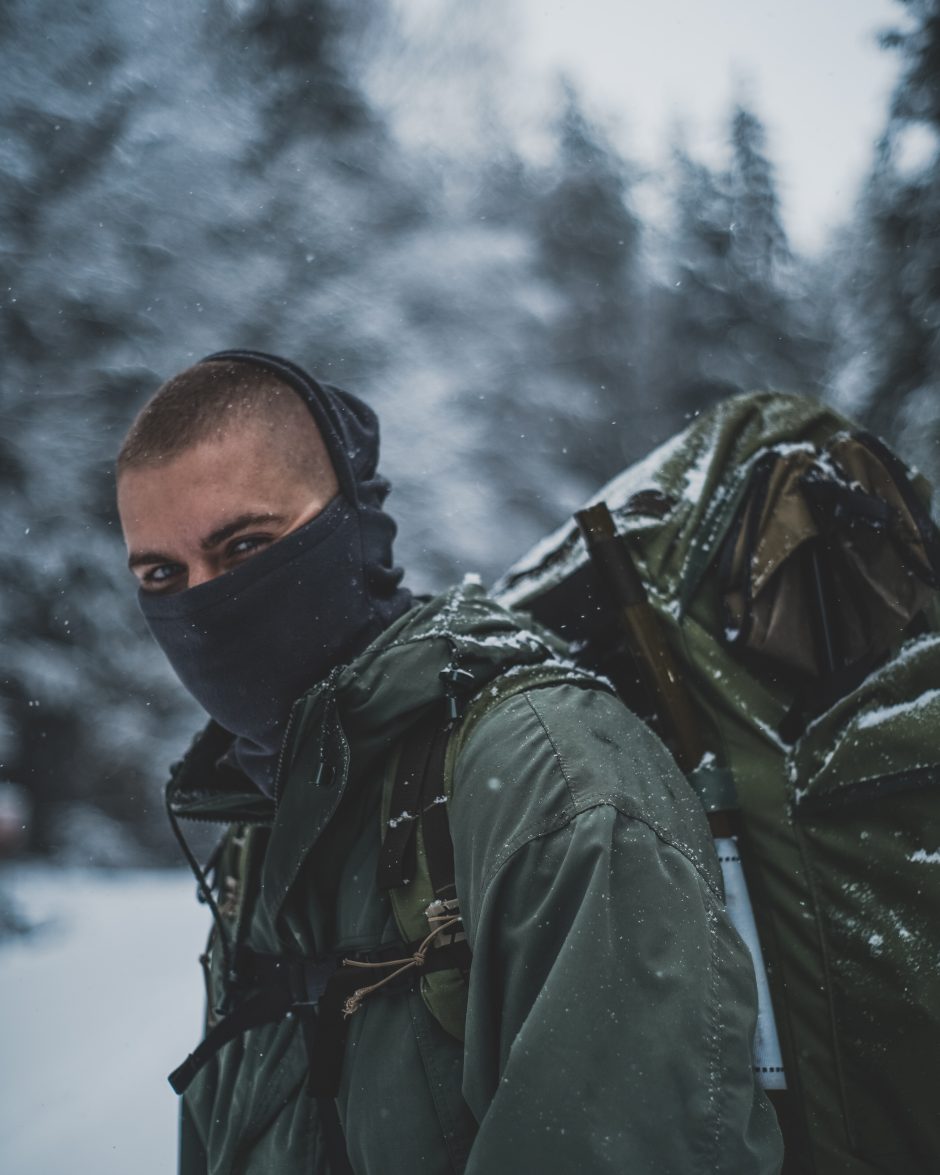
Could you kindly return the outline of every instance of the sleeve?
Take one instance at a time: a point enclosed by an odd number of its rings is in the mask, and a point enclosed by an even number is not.
[[[677,810],[671,830],[666,819],[678,773],[660,747],[650,754],[648,736],[628,731],[634,755],[612,755],[611,726],[570,722],[559,739],[550,731],[552,705],[538,707],[529,700],[503,728],[495,720],[468,745],[463,770],[472,774],[466,793],[491,791],[495,800],[458,858],[458,889],[472,895],[466,920],[474,954],[466,1031],[464,1095],[479,1124],[466,1175],[499,1175],[522,1171],[557,1172],[771,1173],[779,1171],[782,1154],[774,1113],[754,1080],[750,1055],[757,1000],[750,958],[725,915],[721,900],[693,858],[697,847]],[[624,774],[626,765],[644,775],[644,787],[667,796],[666,810],[641,801],[607,772]],[[601,728],[608,742],[589,736]]]
[[[204,1145],[198,1133],[185,1098],[180,1098],[179,1136],[179,1154],[178,1171],[179,1175],[208,1175],[208,1161]]]

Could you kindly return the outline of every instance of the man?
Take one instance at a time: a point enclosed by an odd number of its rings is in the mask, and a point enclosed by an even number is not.
[[[171,816],[231,824],[216,865],[215,928],[207,961],[208,1037],[174,1078],[185,1094],[181,1169],[187,1173],[412,1175],[592,1172],[775,1172],[781,1147],[774,1115],[754,1080],[750,1056],[756,1004],[750,959],[723,912],[719,872],[701,808],[661,745],[603,684],[564,661],[553,639],[500,608],[471,583],[424,602],[411,599],[392,560],[393,522],[382,508],[388,485],[377,473],[377,422],[364,403],[281,360],[251,351],[212,355],[161,387],[133,424],[118,460],[118,505],[144,615],[181,680],[214,719],[175,772],[168,794]],[[416,905],[412,899],[448,855],[455,901]],[[429,803],[399,802],[437,773]]]

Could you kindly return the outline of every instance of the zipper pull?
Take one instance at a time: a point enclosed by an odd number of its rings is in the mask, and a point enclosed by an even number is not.
[[[472,673],[455,665],[450,665],[440,671],[439,677],[444,687],[445,700],[447,704],[449,722],[454,723],[460,715],[460,705],[458,699],[458,691],[462,685],[463,690],[475,684],[475,679]]]
[[[319,788],[327,788],[332,786],[335,781],[336,775],[336,768],[331,764],[327,764],[322,756],[315,777],[315,786]]]

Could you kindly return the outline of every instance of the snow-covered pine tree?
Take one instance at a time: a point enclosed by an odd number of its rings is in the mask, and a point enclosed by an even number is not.
[[[731,162],[728,179],[732,240],[731,258],[741,294],[733,342],[742,358],[747,390],[763,387],[818,396],[821,390],[830,343],[820,308],[812,303],[815,295],[811,272],[792,249],[785,231],[773,168],[766,151],[766,130],[758,117],[744,105],[737,104],[731,119]],[[746,365],[752,355],[758,360],[749,372]]]
[[[729,255],[732,247],[732,212],[726,187],[721,177],[677,145],[673,160],[673,219],[662,248],[667,282],[651,293],[650,342],[646,366],[648,388],[654,400],[661,405],[668,421],[665,431],[678,427],[687,415],[701,409],[725,391],[739,391],[724,343],[733,321],[728,295],[733,283],[733,271]]]
[[[98,21],[89,6],[65,12],[45,0],[6,9],[7,68],[0,79],[0,94],[7,166],[3,168],[0,268],[5,295],[0,321],[4,359],[0,475],[0,642],[4,650],[0,689],[3,731],[0,776],[24,787],[30,801],[29,848],[40,853],[60,848],[82,802],[109,817],[152,828],[142,787],[153,752],[178,730],[182,703],[158,660],[137,659],[141,628],[116,535],[106,473],[116,398],[100,394],[99,376],[132,337],[148,337],[148,319],[135,270],[141,258],[134,186],[109,184],[116,156],[142,114],[145,90],[128,67],[128,44],[115,24]]]
[[[940,256],[940,18],[939,0],[900,0],[909,19],[906,27],[883,36],[883,45],[899,52],[903,68],[892,98],[887,125],[876,149],[874,166],[855,221],[846,232],[841,251],[844,292],[839,314],[840,335],[833,375],[833,398],[840,408],[859,417],[911,456],[935,484],[940,482]]]
[[[729,131],[730,159],[728,169],[716,172],[678,147],[675,152],[674,224],[667,246],[667,284],[654,295],[653,336],[656,341],[650,361],[650,384],[679,417],[699,411],[721,396],[732,392],[765,389],[818,394],[826,356],[827,340],[808,304],[807,279],[791,249],[782,220],[773,169],[766,152],[764,127],[754,112],[739,103],[732,113]]]
[[[542,190],[533,207],[537,269],[555,306],[545,317],[537,351],[541,387],[534,408],[543,414],[547,444],[556,446],[548,461],[581,480],[586,489],[593,489],[637,455],[642,438],[634,418],[649,408],[639,401],[637,361],[643,290],[640,222],[630,200],[635,171],[620,155],[600,126],[587,115],[575,86],[565,82],[561,109],[556,126],[556,159],[541,182]]]
[[[7,161],[3,183],[4,371],[0,609],[4,654],[2,776],[27,786],[34,804],[31,844],[40,852],[60,846],[80,802],[137,829],[144,841],[163,841],[158,784],[198,717],[146,636],[137,611],[113,509],[110,462],[134,410],[165,375],[219,345],[259,345],[330,365],[353,353],[364,365],[390,331],[349,281],[358,257],[377,254],[390,222],[407,220],[408,185],[394,173],[395,152],[384,150],[380,120],[348,113],[354,88],[336,18],[321,45],[311,31],[322,86],[307,85],[299,45],[304,24],[300,7],[270,5],[216,10],[213,20],[179,2],[158,13],[112,4],[64,8],[43,1],[19,5],[5,32],[12,67],[0,78]],[[261,28],[247,35],[237,22],[262,15]]]

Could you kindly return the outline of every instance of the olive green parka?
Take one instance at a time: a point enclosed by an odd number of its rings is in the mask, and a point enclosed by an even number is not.
[[[260,952],[312,956],[365,951],[402,941],[387,894],[376,888],[385,785],[408,731],[436,708],[444,715],[448,668],[469,672],[448,757],[448,808],[460,905],[472,954],[464,1044],[445,1031],[426,1006],[420,988],[375,992],[349,1019],[337,1108],[355,1175],[561,1175],[568,1172],[760,1175],[780,1170],[781,1145],[773,1111],[755,1081],[750,1060],[757,1001],[750,958],[724,912],[720,871],[699,803],[657,739],[600,681],[565,663],[556,642],[490,601],[478,586],[467,584],[409,611],[362,654],[296,702],[286,736],[274,802],[234,773],[212,768],[218,750],[204,734],[175,774],[167,795],[174,816],[231,823],[218,871],[221,912],[229,934]],[[201,1071],[185,1095],[181,1157],[183,1175],[330,1175],[330,1164],[314,1099],[303,1088],[308,1060],[296,1018],[250,1030],[229,1044]],[[209,967],[209,1011],[220,1000],[222,961],[216,934]]]

